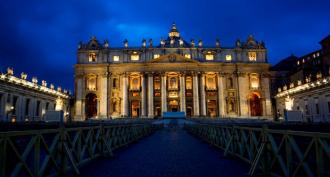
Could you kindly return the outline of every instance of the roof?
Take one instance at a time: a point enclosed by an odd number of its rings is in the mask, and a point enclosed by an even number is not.
[[[288,57],[281,60],[280,62],[273,66],[271,68],[272,71],[288,71],[293,69],[293,67],[296,63],[299,58],[296,56],[292,54],[292,55]]]

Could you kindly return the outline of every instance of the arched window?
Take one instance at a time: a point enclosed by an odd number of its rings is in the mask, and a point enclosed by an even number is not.
[[[207,78],[206,82],[207,81],[206,85],[208,90],[215,90],[216,88],[215,80],[215,76],[211,77],[207,77]]]
[[[251,74],[250,77],[250,87],[253,89],[258,89],[259,87],[259,79],[257,74]]]
[[[132,77],[131,84],[131,89],[134,90],[139,90],[140,86],[140,79],[138,77],[134,77],[133,79]]]
[[[91,76],[87,78],[87,89],[90,91],[95,91],[96,89],[96,85],[97,79],[96,81],[96,76]]]
[[[170,78],[169,89],[177,89],[177,79],[175,77],[172,77]]]

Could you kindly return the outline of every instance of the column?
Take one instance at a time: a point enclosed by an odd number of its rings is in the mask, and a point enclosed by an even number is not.
[[[224,84],[224,78],[222,74],[220,73],[219,72],[217,76],[218,80],[218,103],[219,115],[220,117],[224,117],[225,115],[225,102],[226,104],[225,100],[224,91],[225,93]]]
[[[272,116],[272,107],[271,103],[270,88],[270,81],[269,76],[264,74],[261,78],[260,80],[263,82],[258,81],[260,82],[258,83],[262,85],[262,89],[265,94],[264,95],[265,102],[264,100],[265,107],[264,105],[265,109],[263,111],[263,116],[267,116],[268,117]]]
[[[166,77],[165,73],[160,77],[162,77],[161,84],[161,98],[162,102],[161,105],[162,109],[162,113],[165,112],[167,112],[167,92],[166,83],[167,79],[166,81]]]
[[[153,85],[153,76],[150,72],[148,75],[148,116],[149,118],[153,118],[154,116],[154,97],[153,88],[154,90]]]
[[[200,88],[201,98],[200,102],[201,100],[201,116],[206,116],[206,107],[205,92],[205,74],[202,74],[200,79],[201,81]]]
[[[100,79],[97,79],[101,82],[98,82],[99,87],[97,88],[100,89],[100,99],[99,97],[100,103],[100,107],[99,105],[100,110],[99,115],[100,118],[107,118],[107,114],[108,108],[107,110],[108,91],[108,72],[105,72],[105,73],[101,75]]]
[[[83,90],[84,86],[82,85],[84,85],[83,78],[78,76],[76,76],[76,81],[77,85],[76,89],[76,93],[75,110],[75,115],[74,119],[79,121],[83,119]]]
[[[122,106],[121,104],[122,108],[122,116],[128,116],[128,77],[126,73],[122,75]]]
[[[144,73],[142,73],[141,78],[141,87],[142,91],[141,98],[141,107],[142,111],[141,113],[141,117],[145,118],[147,116],[146,111],[146,89],[145,85],[146,85],[145,81],[145,77]]]
[[[198,84],[199,86],[198,81],[198,77],[197,73],[194,73],[193,78],[193,96],[194,116],[198,116],[196,117],[200,116],[199,105],[199,97]]]
[[[239,93],[238,94],[238,100],[239,100],[238,104],[239,104],[238,108],[240,109],[239,112],[239,116],[246,117],[250,116],[249,115],[249,109],[248,102],[247,98],[250,93],[249,92],[249,79],[245,73],[239,73],[237,77],[238,77],[238,84],[237,89]],[[241,86],[243,87],[240,87]]]
[[[180,76],[180,110],[181,112],[185,112],[186,115],[186,104],[185,89],[185,76],[186,75],[182,74]]]

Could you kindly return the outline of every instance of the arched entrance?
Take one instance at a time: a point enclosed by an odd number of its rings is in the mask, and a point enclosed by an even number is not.
[[[262,105],[261,101],[260,94],[259,94],[255,92],[254,92],[250,94],[249,99],[249,103],[251,116],[262,116]]]
[[[86,118],[90,118],[98,116],[97,115],[97,97],[94,93],[90,93],[86,95],[85,108]]]
[[[136,100],[133,100],[131,103],[131,116],[135,118],[140,116],[140,101]]]
[[[179,110],[179,104],[177,100],[173,100],[169,101],[169,111],[174,112],[178,112]]]

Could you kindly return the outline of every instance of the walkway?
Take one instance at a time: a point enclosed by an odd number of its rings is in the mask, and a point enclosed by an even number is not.
[[[122,150],[115,152],[115,158],[103,159],[93,161],[81,169],[81,174],[85,177],[237,177],[244,176],[248,170],[247,164],[238,160],[223,157],[222,152],[195,138],[183,130],[173,130],[164,129],[148,137],[141,140],[137,143],[130,146]]]

